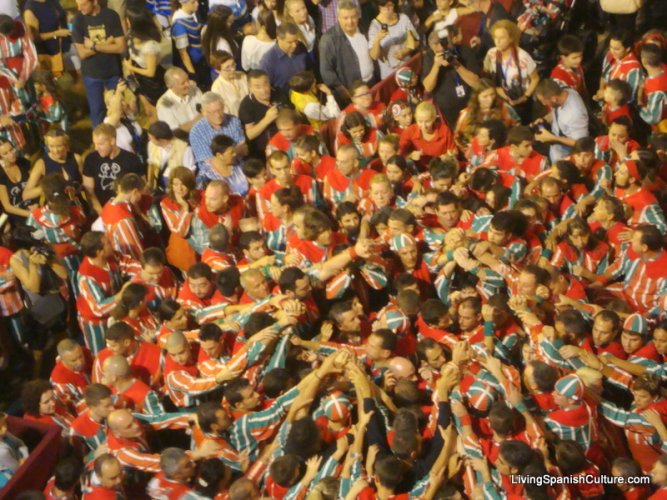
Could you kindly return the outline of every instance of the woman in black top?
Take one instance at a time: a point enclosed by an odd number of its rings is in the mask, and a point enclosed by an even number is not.
[[[30,213],[29,206],[37,200],[23,201],[22,194],[28,179],[28,174],[30,167],[29,162],[24,158],[18,156],[18,152],[10,142],[0,137],[0,204],[9,217],[13,224],[23,224]]]
[[[73,188],[74,191],[80,191],[82,182],[82,159],[79,154],[72,153],[69,149],[69,138],[65,132],[59,129],[52,129],[45,136],[45,144],[47,148],[47,152],[42,154],[40,158],[35,163],[33,167],[23,193],[23,200],[38,199],[42,194],[42,189],[40,186],[40,182],[43,177],[50,174],[60,174],[65,178],[68,188]]]
[[[43,68],[51,71],[56,77],[61,75],[64,70],[64,54],[70,50],[71,40],[71,35],[67,27],[67,20],[66,13],[58,0],[26,0],[23,15],[24,21],[29,30]]]

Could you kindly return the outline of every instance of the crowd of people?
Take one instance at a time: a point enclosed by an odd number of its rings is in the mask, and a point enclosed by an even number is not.
[[[0,4],[0,318],[0,374],[8,391],[20,385],[19,404],[0,416],[0,486],[8,483],[32,451],[11,429],[12,418],[62,429],[62,451],[45,490],[21,492],[15,499],[130,499],[494,499],[667,498],[667,140],[667,43],[664,1],[558,0],[261,0],[255,5],[244,0],[77,0],[73,6],[56,0],[3,0]],[[74,107],[63,102],[62,83],[69,78],[86,93]],[[69,137],[84,130],[87,148],[74,152]]]

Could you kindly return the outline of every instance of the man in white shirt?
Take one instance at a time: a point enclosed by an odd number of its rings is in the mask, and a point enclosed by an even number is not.
[[[183,69],[176,67],[171,67],[165,73],[165,83],[168,89],[160,98],[157,103],[157,114],[159,120],[168,123],[172,130],[179,129],[187,134],[194,124],[202,118],[199,110],[202,94],[194,82],[190,80],[187,74]]]
[[[375,66],[369,52],[369,45],[366,36],[358,30],[360,15],[358,5],[352,0],[340,0],[337,7],[338,13],[338,24],[324,34],[320,43],[320,70],[324,83],[338,94],[341,99],[350,100],[348,89],[354,81],[361,80],[372,85],[375,78]]]
[[[589,132],[588,126],[589,122],[588,112],[580,95],[573,89],[560,87],[553,79],[545,79],[538,84],[535,94],[542,104],[552,111],[545,118],[551,125],[551,131],[544,127],[534,135],[537,141],[550,144],[550,159],[553,163],[569,155],[578,139],[588,136]]]

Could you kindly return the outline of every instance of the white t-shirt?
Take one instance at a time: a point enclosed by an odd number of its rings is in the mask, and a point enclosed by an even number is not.
[[[411,32],[415,40],[419,41],[419,36],[409,18],[404,14],[400,14],[398,20],[394,25],[388,26],[389,35],[381,41],[382,57],[378,62],[382,79],[386,78],[403,62],[395,57],[395,52],[402,48],[407,38],[407,33]],[[373,42],[378,32],[381,32],[381,24],[377,19],[373,19],[368,30],[369,49],[373,46]]]
[[[246,71],[254,69],[260,69],[260,62],[264,55],[275,45],[275,41],[264,42],[259,40],[255,35],[248,35],[243,40],[241,52],[241,62],[242,68]]]
[[[516,53],[519,61],[518,67],[513,54],[504,61],[500,64],[505,89],[511,88],[513,81],[518,80],[520,75],[523,90],[526,91],[530,84],[530,76],[536,69],[536,64],[530,55],[522,48],[518,48]],[[483,65],[484,71],[488,74],[495,75],[497,67],[497,62],[498,58],[502,57],[501,53],[497,48],[492,48],[486,54]]]
[[[345,35],[351,43],[352,47],[356,54],[359,62],[359,66],[362,80],[366,82],[370,81],[373,77],[373,73],[374,69],[373,65],[373,61],[370,56],[368,45],[368,41],[364,35],[357,31],[354,36]]]
[[[455,24],[459,16],[456,8],[451,8],[445,17],[445,18],[438,21],[434,24],[432,30],[436,32],[445,28],[451,26]]]
[[[12,19],[16,19],[20,17],[19,9],[16,0],[0,0],[0,13],[8,16],[12,18]]]

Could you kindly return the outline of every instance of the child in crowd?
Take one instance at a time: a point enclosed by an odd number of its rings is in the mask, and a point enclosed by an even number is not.
[[[632,89],[628,83],[619,79],[609,80],[605,88],[603,99],[604,103],[602,113],[602,121],[607,127],[616,119],[620,117],[625,117],[632,123],[632,112],[629,103],[631,97]]]

